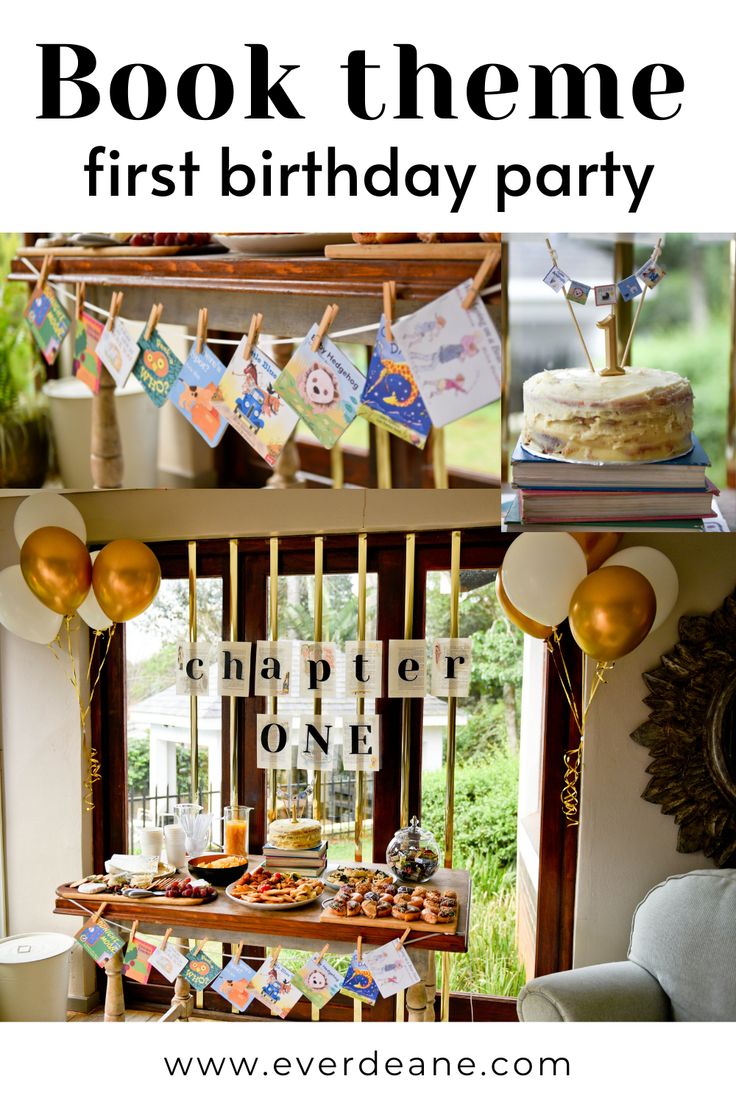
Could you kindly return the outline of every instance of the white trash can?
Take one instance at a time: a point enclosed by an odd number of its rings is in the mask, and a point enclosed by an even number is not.
[[[71,953],[75,940],[68,935],[47,932],[18,935],[0,939],[0,1022],[23,1021],[65,1021],[66,1017]]]

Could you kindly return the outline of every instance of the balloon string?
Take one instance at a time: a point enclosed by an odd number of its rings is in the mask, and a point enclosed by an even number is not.
[[[563,813],[570,827],[579,825],[579,785],[582,771],[584,738],[588,714],[598,689],[606,682],[605,673],[613,668],[614,662],[598,661],[595,670],[588,699],[583,712],[580,730],[580,740],[577,748],[565,751],[563,755],[564,774],[561,800]]]
[[[562,654],[561,639],[555,628],[552,638],[546,641],[548,649],[551,655],[566,699],[577,728],[582,738],[582,726],[567,667]],[[557,644],[558,653],[555,652],[554,644]]]

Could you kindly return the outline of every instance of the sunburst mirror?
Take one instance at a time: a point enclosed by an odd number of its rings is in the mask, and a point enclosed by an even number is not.
[[[678,826],[677,851],[684,853],[702,852],[720,867],[736,865],[736,590],[718,609],[708,616],[684,616],[679,623],[679,641],[672,650],[663,656],[658,667],[642,675],[650,692],[644,700],[650,708],[650,717],[630,735],[633,740],[648,749],[651,759],[646,771],[651,777],[642,795],[645,800],[661,805],[662,813],[673,816]]]

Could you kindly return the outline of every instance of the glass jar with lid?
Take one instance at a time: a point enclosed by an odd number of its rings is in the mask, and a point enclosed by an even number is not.
[[[389,844],[386,853],[386,861],[392,872],[401,880],[407,882],[423,882],[431,878],[439,866],[440,852],[434,835],[428,830],[422,828],[416,817],[412,817],[409,826],[398,830]]]

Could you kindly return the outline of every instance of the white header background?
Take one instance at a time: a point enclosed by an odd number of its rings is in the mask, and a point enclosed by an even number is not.
[[[358,227],[565,231],[648,229],[726,231],[733,226],[734,141],[726,107],[732,99],[733,66],[730,4],[695,5],[651,0],[633,5],[517,0],[511,4],[374,1],[368,6],[286,0],[271,4],[130,0],[124,5],[73,5],[40,0],[4,10],[3,66],[0,72],[3,171],[0,175],[0,229],[33,227],[176,230],[206,226],[232,230],[341,230]],[[293,175],[290,196],[264,198],[259,188],[246,198],[220,196],[220,149],[229,145],[231,160],[247,162],[259,173],[264,149],[273,150],[271,165],[301,163],[310,149],[322,163],[331,143],[340,159],[364,171],[373,163],[386,163],[391,145],[399,146],[399,180],[412,163],[452,164],[461,176],[469,162],[478,166],[458,215],[450,215],[454,194],[442,167],[438,197],[413,198],[401,185],[398,198],[349,197],[340,182],[336,198],[328,197],[321,172],[315,197],[307,198],[303,175]],[[37,120],[41,105],[41,42],[82,43],[97,55],[97,70],[90,79],[101,91],[101,106],[88,119]],[[533,120],[534,63],[552,68],[565,61],[584,68],[596,62],[610,65],[618,74],[618,120],[601,119],[597,74],[587,77],[589,120]],[[193,196],[152,197],[150,173],[139,176],[137,198],[110,197],[106,174],[99,174],[99,198],[90,198],[84,165],[95,144],[120,150],[119,164],[170,162],[177,166],[188,149],[200,166]],[[398,52],[393,43],[414,43],[421,63],[435,62],[453,73],[453,120],[434,118],[431,74],[420,75],[420,120],[394,120],[398,107]],[[206,61],[226,67],[235,83],[235,102],[226,116],[217,121],[191,121],[178,107],[175,84],[185,67]],[[144,122],[121,119],[109,104],[109,79],[120,66],[137,62],[154,64],[166,78],[169,99],[160,115]],[[256,42],[269,46],[272,82],[281,74],[280,65],[300,65],[283,83],[305,120],[248,121],[250,51],[242,44]],[[483,121],[468,108],[464,87],[473,68],[500,62],[516,71],[519,93],[489,98],[494,110],[517,102],[513,115],[502,121]],[[639,68],[665,62],[681,70],[685,92],[653,100],[660,111],[683,104],[677,118],[658,122],[643,118],[633,105],[630,86]],[[628,213],[633,195],[622,171],[615,174],[615,195],[605,197],[602,173],[590,175],[588,197],[578,195],[578,165],[600,164],[608,150],[640,178],[647,162],[656,166],[636,215]],[[381,120],[362,122],[348,110],[344,64],[352,49],[366,49],[368,62],[382,66],[368,75],[369,102],[388,105]],[[505,214],[498,213],[497,166],[519,162],[529,167],[532,182],[526,196],[508,199]],[[540,195],[534,181],[538,168],[549,163],[571,166],[571,197]],[[213,88],[208,74],[202,78],[202,109],[210,110]],[[133,79],[133,106],[142,104],[143,77]],[[67,86],[61,104],[76,106],[78,93]],[[556,92],[556,110],[564,115],[567,96]]]

